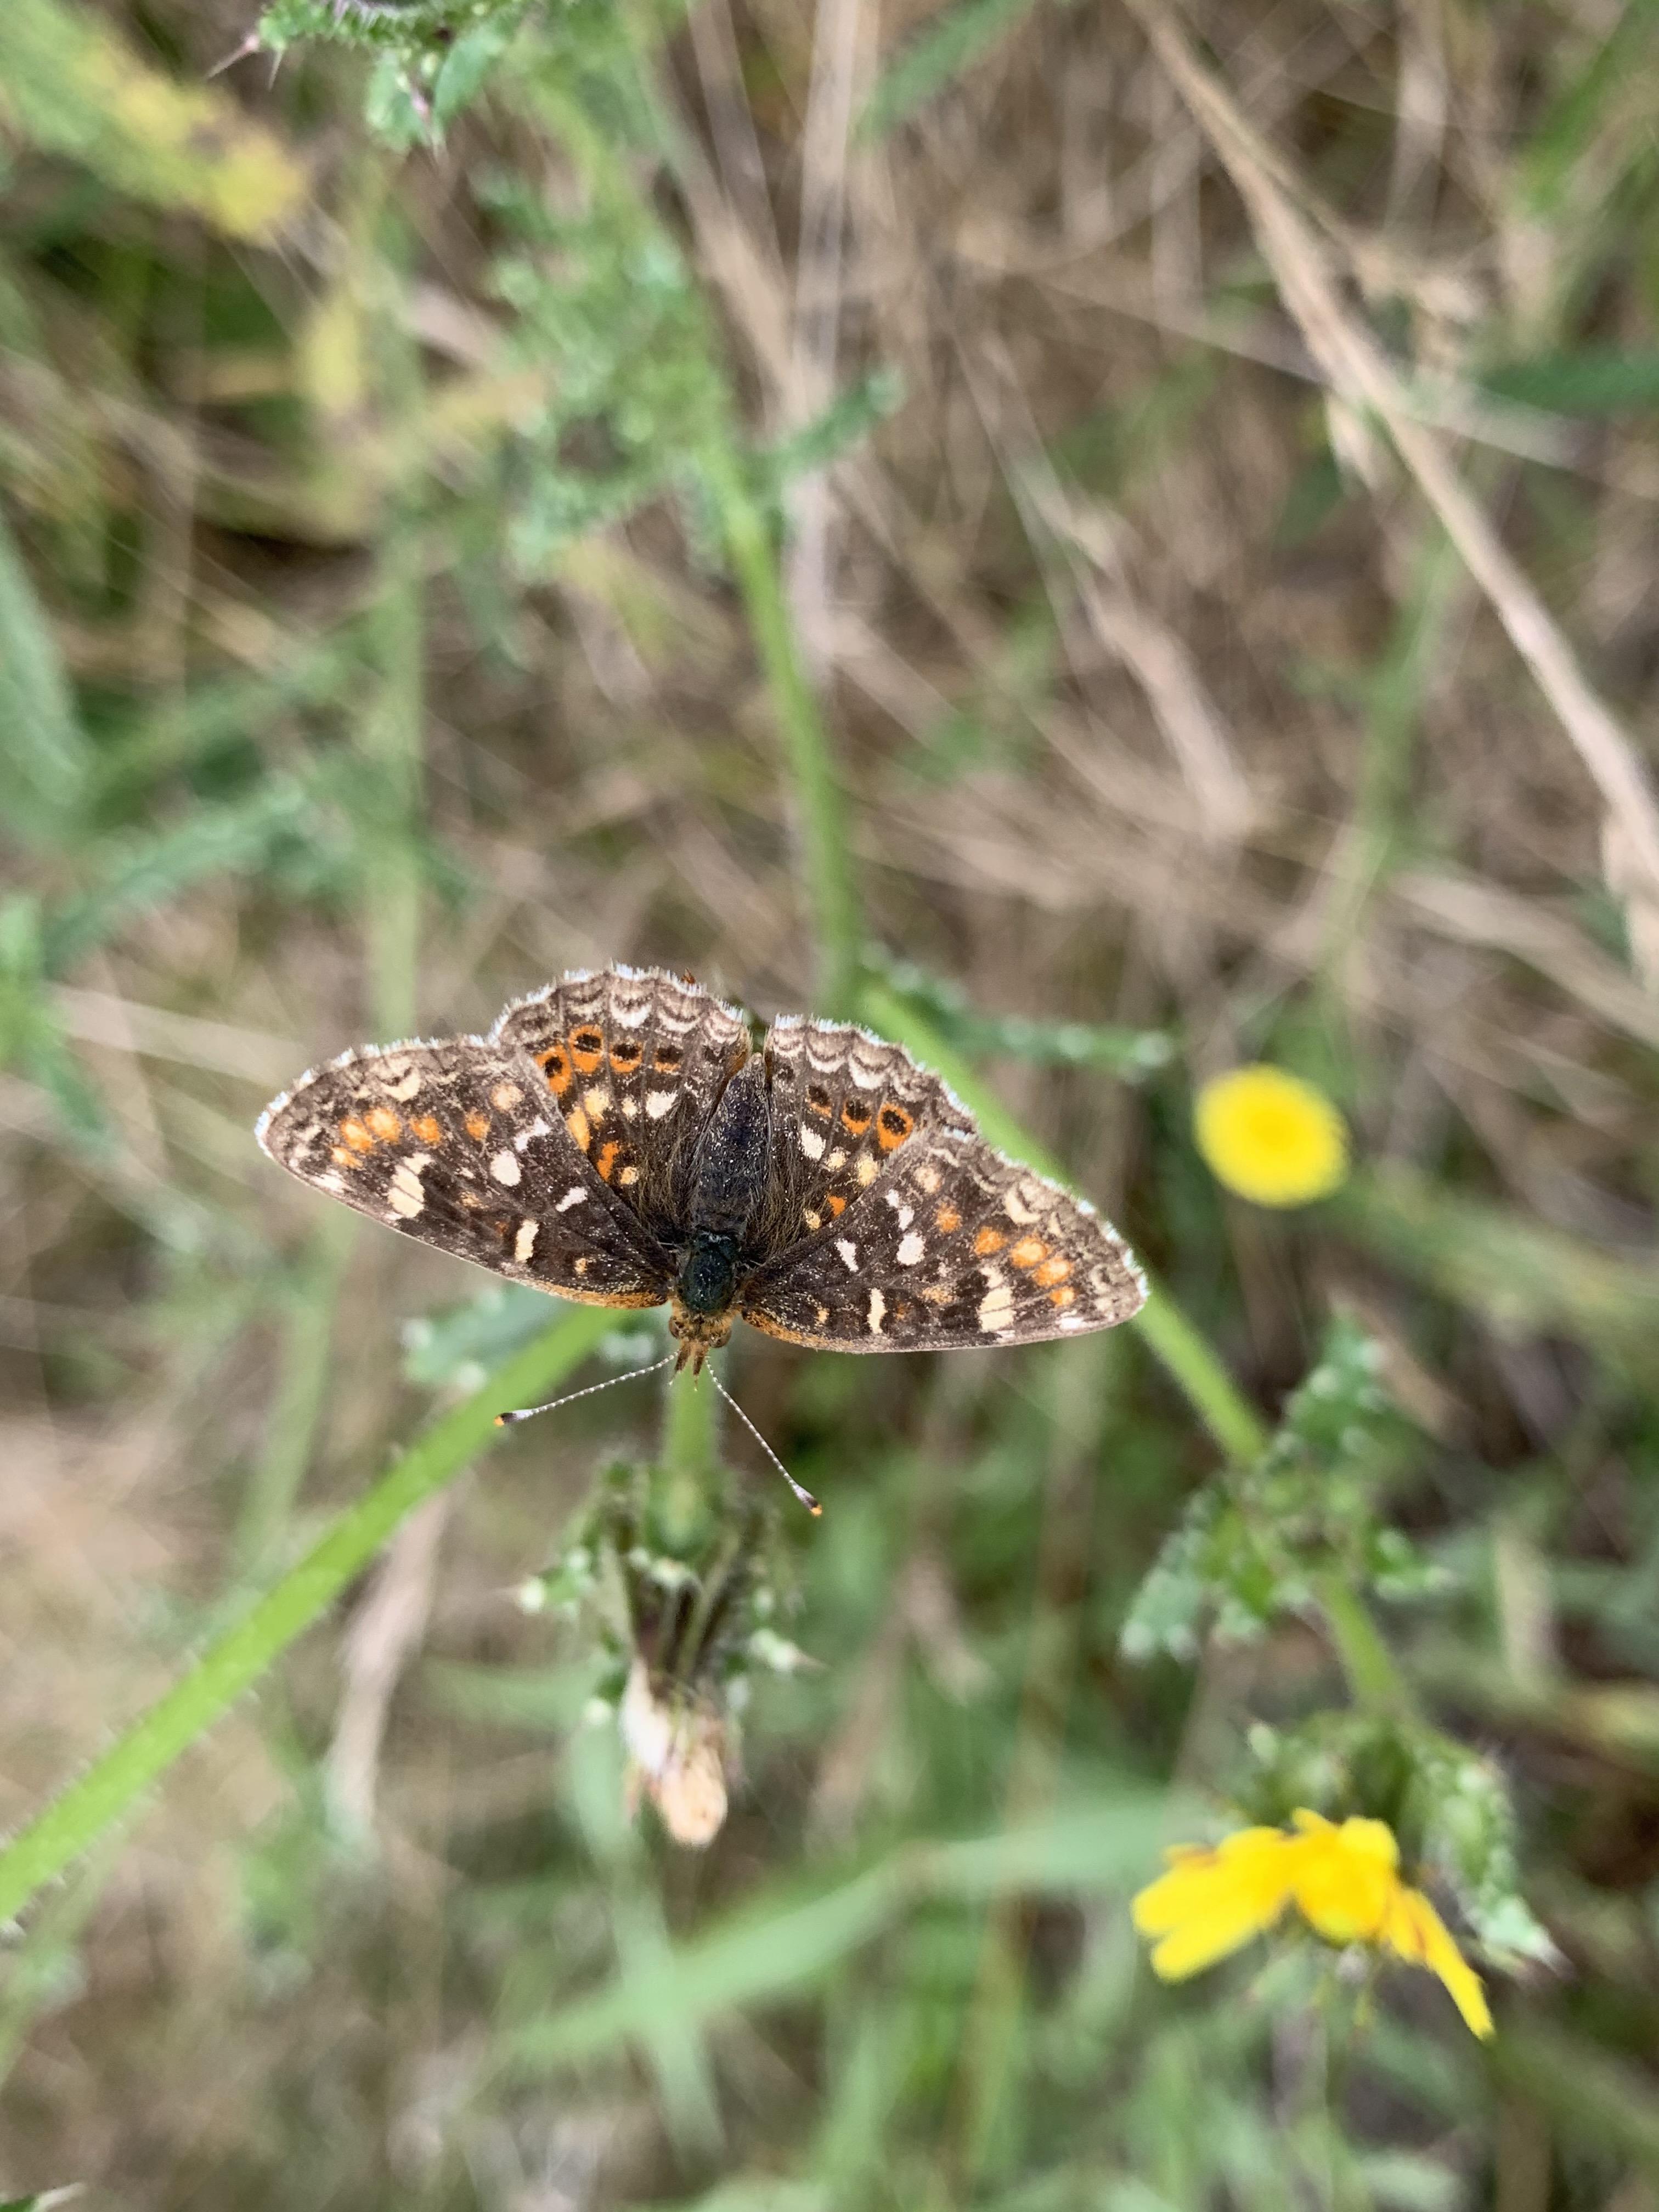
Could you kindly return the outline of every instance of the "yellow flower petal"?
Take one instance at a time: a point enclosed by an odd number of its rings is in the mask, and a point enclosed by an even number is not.
[[[1495,2030],[1480,1979],[1466,1962],[1429,1899],[1419,1892],[1402,1886],[1397,1890],[1383,1933],[1386,1942],[1401,1958],[1426,1966],[1442,1980],[1471,2031],[1482,2039],[1491,2038]]]
[[[1299,1910],[1324,1940],[1338,1944],[1379,1939],[1397,1888],[1397,1848],[1392,1833],[1382,1822],[1351,1818],[1338,1827],[1314,1814],[1299,1812],[1294,1816],[1301,1833],[1294,1841],[1293,1893]]]
[[[1162,1938],[1151,1955],[1154,1971],[1165,1979],[1181,1978],[1206,1966],[1272,1926],[1283,1911],[1291,1893],[1292,1839],[1276,1829],[1257,1827],[1237,1832],[1213,1850],[1181,1846],[1170,1853],[1170,1870],[1135,1896],[1131,1909],[1135,1927],[1144,1936]]]
[[[1232,1070],[1201,1086],[1194,1104],[1194,1131],[1200,1152],[1218,1181],[1243,1197],[1266,1206],[1294,1207],[1328,1195],[1346,1180],[1348,1154],[1346,1126],[1334,1103],[1317,1088],[1274,1066],[1259,1064]]]

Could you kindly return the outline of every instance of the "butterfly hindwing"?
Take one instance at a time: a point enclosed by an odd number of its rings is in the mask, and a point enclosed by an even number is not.
[[[940,1350],[1034,1342],[1107,1328],[1130,1317],[1145,1301],[1145,1280],[1116,1231],[1082,1201],[986,1145],[953,1102],[950,1121],[919,1127],[882,1175],[825,1231],[774,1260],[745,1285],[741,1311],[755,1328],[796,1343],[843,1351]]]
[[[547,1100],[539,1070],[515,1053],[471,1037],[352,1053],[311,1073],[269,1108],[257,1131],[265,1152],[295,1176],[403,1233],[513,1279],[585,1302],[631,1306],[656,1304],[669,1295],[668,1261],[631,1214],[599,1181]]]
[[[683,1228],[695,1144],[726,1081],[750,1054],[749,1031],[740,1015],[696,985],[659,971],[618,969],[572,976],[507,1008],[490,1032],[493,1042],[528,1055],[539,1073],[547,1102],[598,1176],[658,1237]]]

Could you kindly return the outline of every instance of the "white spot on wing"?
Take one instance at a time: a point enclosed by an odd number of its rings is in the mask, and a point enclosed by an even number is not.
[[[382,1085],[389,1096],[401,1102],[406,1102],[413,1098],[422,1087],[422,1078],[418,1068],[406,1063],[391,1062],[386,1065],[381,1078]]]
[[[646,1098],[646,1112],[652,1120],[659,1120],[671,1112],[679,1101],[681,1091],[677,1089],[647,1092]]]
[[[879,1288],[872,1286],[869,1296],[868,1316],[868,1328],[871,1334],[880,1334],[886,1309],[884,1297]]]
[[[493,1179],[508,1188],[517,1185],[521,1178],[522,1170],[517,1156],[511,1150],[504,1149],[493,1156],[489,1162],[489,1171]]]
[[[504,1112],[508,1111],[520,1102],[524,1095],[520,1085],[508,1081],[504,1081],[494,1086],[489,1094],[491,1103],[498,1110]]]
[[[388,1202],[394,1212],[403,1218],[412,1219],[422,1212],[424,1203],[424,1193],[419,1172],[410,1161],[399,1161],[387,1190]]]
[[[822,1158],[825,1147],[825,1139],[820,1133],[803,1125],[799,1133],[800,1148],[807,1158],[815,1161]]]
[[[538,1231],[538,1223],[532,1218],[526,1218],[520,1222],[514,1241],[514,1257],[520,1266],[528,1262],[533,1252]]]
[[[1012,1187],[1005,1193],[1003,1200],[1004,1209],[1011,1221],[1019,1226],[1029,1226],[1037,1222],[1042,1216],[1026,1204],[1017,1188]]]
[[[867,1188],[875,1179],[879,1171],[878,1164],[873,1155],[867,1152],[860,1156],[856,1164],[854,1171],[856,1178],[861,1186]]]
[[[858,1262],[857,1249],[854,1242],[847,1237],[836,1240],[836,1249],[849,1272],[856,1272]]]
[[[588,1191],[582,1186],[579,1184],[572,1186],[556,1203],[553,1210],[556,1213],[562,1213],[585,1202],[589,1195]]]
[[[919,1232],[912,1231],[902,1238],[897,1249],[896,1257],[899,1265],[908,1267],[915,1265],[921,1260],[926,1251],[926,1241]]]

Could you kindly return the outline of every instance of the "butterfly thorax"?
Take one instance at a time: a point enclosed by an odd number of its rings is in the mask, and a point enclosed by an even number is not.
[[[700,1139],[692,1165],[684,1255],[672,1294],[670,1330],[681,1345],[680,1362],[699,1369],[707,1352],[728,1340],[744,1266],[746,1237],[762,1209],[767,1188],[772,1121],[765,1061],[750,1057],[728,1080]]]

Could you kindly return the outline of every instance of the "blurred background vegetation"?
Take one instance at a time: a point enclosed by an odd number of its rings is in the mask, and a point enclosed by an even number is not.
[[[1006,2212],[1314,2206],[1649,2212],[1659,2203],[1659,1267],[1653,1251],[1659,843],[1639,757],[1656,721],[1659,18],[1643,3],[1155,5],[1060,0],[8,0],[0,19],[0,1824],[15,1830],[112,1741],[425,1431],[471,1457],[455,1407],[547,1317],[283,1182],[250,1134],[269,1094],[352,1041],[484,1027],[503,1001],[577,964],[657,960],[770,1012],[856,1011],[941,1053],[1119,1221],[1249,1401],[1196,1406],[1136,1331],[1022,1353],[852,1363],[739,1336],[726,1375],[826,1515],[796,1515],[745,1433],[724,1437],[777,1668],[755,1670],[726,1826],[701,1854],[623,1818],[615,1731],[582,1723],[613,1662],[585,1616],[514,1600],[592,1521],[596,1470],[655,1449],[654,1382],[522,1431],[406,1518],[376,1568],[21,1918],[0,1964],[0,2188],[136,2208],[1005,2208]],[[1384,1974],[1352,2025],[1310,1947],[1277,1944],[1173,1992],[1147,1975],[1126,1910],[1167,1842],[1233,1803],[1279,1819],[1366,1704],[1469,1747],[1474,1793],[1513,1802],[1524,1909],[1464,1892],[1500,2029],[1478,2047],[1426,1975]],[[1356,1173],[1322,1207],[1269,1215],[1220,1192],[1191,1141],[1194,1085],[1255,1058],[1297,1069],[1344,1107]],[[1243,1458],[1291,1415],[1239,1506],[1291,1549],[1194,1566],[1221,1452]],[[1310,1546],[1352,1593],[1370,1583],[1381,1675],[1298,1577]],[[1356,1358],[1393,1410],[1315,1419]],[[568,1343],[617,1367],[659,1348],[643,1327]],[[1354,1737],[1323,1768],[1337,1802],[1364,1762]]]

